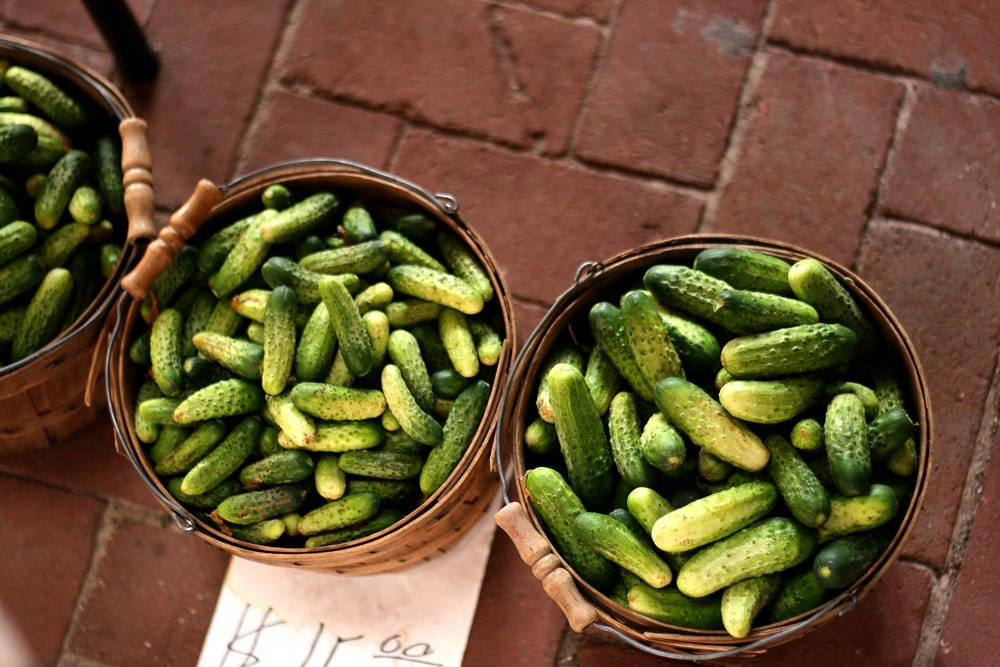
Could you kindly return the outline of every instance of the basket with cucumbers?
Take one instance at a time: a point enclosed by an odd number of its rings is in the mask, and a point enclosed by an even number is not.
[[[400,199],[401,182],[364,169],[347,168],[364,182],[322,175],[327,162],[317,162],[320,178],[298,179],[296,168],[270,167],[215,206],[199,232],[182,245],[142,299],[132,305],[118,347],[122,365],[108,370],[119,384],[112,401],[129,428],[122,434],[142,476],[173,512],[209,541],[245,556],[269,562],[343,571],[393,569],[442,551],[479,515],[494,483],[482,445],[488,441],[513,345],[512,309],[492,262],[469,230],[419,198]]]
[[[602,623],[651,652],[727,656],[795,637],[862,595],[894,558],[922,499],[929,457],[929,411],[921,372],[910,342],[886,306],[859,278],[832,262],[791,246],[742,238],[692,236],[640,248],[596,267],[561,297],[529,339],[511,378],[499,437],[515,439],[514,489],[528,520],[571,574],[582,601],[546,581],[556,562],[543,566],[539,549],[520,550],[576,627]],[[497,519],[522,548],[528,541],[516,509],[509,505]]]

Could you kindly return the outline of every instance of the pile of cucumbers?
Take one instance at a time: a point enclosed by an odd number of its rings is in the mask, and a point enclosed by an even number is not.
[[[582,579],[625,608],[659,621],[688,628],[725,630],[735,638],[746,637],[754,625],[776,622],[807,612],[853,584],[885,551],[909,502],[918,461],[908,397],[876,327],[837,277],[816,258],[790,262],[757,250],[715,246],[697,253],[692,265],[658,264],[649,267],[614,303],[605,299],[590,306],[586,323],[554,343],[540,371],[536,397],[537,417],[523,429],[527,496],[560,555]]]
[[[425,213],[340,190],[297,192],[278,182],[265,188],[255,209],[206,232],[181,248],[139,309],[148,327],[138,327],[128,355],[147,378],[138,389],[133,424],[153,467],[175,498],[226,534],[250,543],[311,548],[343,543],[377,532],[395,523],[443,485],[469,447],[485,413],[505,335],[492,281],[466,242]]]
[[[90,304],[120,259],[121,248],[113,239],[116,230],[125,230],[120,143],[107,127],[107,114],[98,113],[43,73],[8,61],[0,61],[0,368],[27,357],[68,329]]]

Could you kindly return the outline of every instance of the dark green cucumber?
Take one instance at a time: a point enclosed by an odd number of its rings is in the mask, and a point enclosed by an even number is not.
[[[13,195],[4,188],[0,188],[0,225],[5,225],[16,220],[20,217],[19,209],[16,201]]]
[[[185,319],[182,342],[182,354],[186,357],[194,356],[198,350],[193,340],[194,336],[205,329],[211,317],[217,301],[209,290],[201,288],[196,288],[191,301],[191,306]]]
[[[231,250],[234,248],[242,234],[252,225],[258,214],[254,214],[238,220],[220,229],[203,241],[198,251],[197,264],[201,270],[211,273],[218,270]]]
[[[254,383],[241,379],[229,379],[210,384],[196,391],[182,401],[173,412],[173,422],[180,424],[188,424],[215,418],[242,415],[260,410],[264,405],[264,395],[258,383]]]
[[[35,226],[26,221],[13,221],[0,227],[0,267],[19,255],[31,248],[37,240],[37,231]]]
[[[124,194],[123,175],[121,165],[121,154],[119,143],[109,136],[101,136],[96,140],[93,155],[95,169],[97,181],[103,201],[114,215],[121,215],[124,211]]]
[[[83,126],[86,121],[86,116],[80,104],[46,76],[28,68],[15,65],[8,68],[4,76],[7,86],[17,94],[32,104],[57,125],[69,129],[77,129]]]
[[[733,466],[727,462],[712,454],[703,448],[698,450],[697,463],[697,468],[699,477],[709,482],[721,482],[729,477],[734,471]]]
[[[318,303],[322,300],[318,287],[322,274],[305,269],[288,257],[272,256],[261,267],[261,276],[270,287],[286,286],[293,289],[299,301],[310,305]]]
[[[813,569],[821,585],[829,589],[843,589],[857,581],[879,557],[886,548],[887,543],[883,536],[876,532],[866,532],[841,537],[827,544],[816,554],[813,565]]]
[[[164,396],[178,397],[183,389],[183,378],[181,344],[183,328],[183,318],[179,311],[169,308],[162,311],[153,323],[150,338],[150,355],[152,366],[152,375]]]
[[[379,236],[386,250],[389,261],[395,264],[405,264],[421,266],[443,273],[447,272],[446,267],[416,244],[405,236],[392,230],[385,230]]]
[[[598,412],[603,416],[607,411],[615,394],[620,390],[621,378],[611,359],[601,350],[600,346],[595,345],[588,356],[584,376]]]
[[[438,397],[449,399],[453,399],[469,384],[470,380],[460,375],[453,369],[442,369],[435,372],[429,376],[433,394]]]
[[[817,377],[805,375],[771,380],[746,380],[734,379],[725,383],[719,391],[718,399],[722,406],[734,417],[755,423],[774,424],[789,420],[813,405],[820,399],[823,393],[823,381]]]
[[[89,229],[86,225],[75,222],[70,222],[61,226],[47,236],[38,249],[38,255],[44,267],[49,269],[64,266],[74,252],[87,238]]]
[[[574,530],[573,525],[576,517],[586,511],[584,505],[564,479],[555,469],[540,467],[529,471],[525,477],[524,482],[529,501],[554,542],[559,554],[571,568],[587,582],[599,590],[606,591],[610,589],[617,575],[616,566],[581,540]]]
[[[556,364],[565,363],[573,366],[582,372],[584,368],[583,354],[577,347],[567,344],[559,347],[549,355],[540,373],[540,378],[536,395],[535,405],[541,419],[549,423],[554,423],[554,414],[551,401],[551,396],[548,383],[548,376],[551,370]],[[608,406],[612,399],[608,398]]]
[[[812,418],[807,418],[797,421],[792,429],[790,436],[790,443],[797,449],[808,452],[819,451],[824,447],[824,438],[822,425],[816,420]]]
[[[640,367],[632,351],[629,341],[622,312],[610,302],[599,302],[592,306],[588,314],[588,319],[591,331],[598,346],[609,357],[621,376],[643,400],[653,401],[653,387]]]
[[[848,534],[871,530],[885,524],[894,518],[900,506],[898,497],[891,487],[881,484],[872,484],[865,494],[852,496],[833,495],[830,502],[831,506],[829,518],[819,528],[819,541],[824,542]]]
[[[167,481],[168,490],[175,498],[184,504],[200,509],[212,510],[228,497],[238,494],[242,490],[239,482],[234,479],[225,479],[208,492],[196,495],[186,494],[180,489],[184,478],[180,477],[173,477]]]
[[[430,446],[434,446],[440,443],[443,437],[443,430],[439,423],[430,415],[421,409],[412,393],[409,389],[399,368],[392,364],[388,364],[383,367],[381,374],[381,388],[386,400],[388,408],[399,422],[403,430],[417,441]]]
[[[754,619],[778,592],[781,587],[781,576],[776,574],[770,574],[743,580],[726,588],[723,594],[721,602],[721,612],[723,625],[730,635],[737,638],[744,638],[748,635]]]
[[[305,542],[304,547],[309,548],[315,548],[348,542],[382,531],[399,521],[404,516],[402,512],[393,508],[388,508],[380,511],[373,517],[360,523],[347,527],[311,536]]]
[[[203,330],[227,336],[231,336],[236,333],[243,321],[240,315],[232,306],[228,300],[224,300],[217,302]]]
[[[806,526],[816,528],[823,524],[830,515],[830,497],[816,476],[791,445],[781,435],[773,434],[766,438],[765,443],[771,454],[769,472],[786,505],[796,519]]]
[[[413,264],[402,264],[391,267],[385,278],[396,292],[451,308],[467,315],[478,314],[483,308],[483,300],[481,294],[472,286],[460,278],[448,273]]]
[[[688,551],[728,536],[763,517],[774,507],[778,496],[777,489],[770,482],[758,481],[725,489],[698,499],[663,516],[652,526],[651,534],[654,544],[663,551],[674,553]]]
[[[860,399],[864,408],[866,421],[870,421],[878,415],[879,411],[879,403],[878,398],[874,390],[864,385],[857,382],[847,381],[838,381],[826,385],[825,390],[826,396],[831,397],[840,393],[853,393]]]
[[[877,339],[876,332],[869,319],[862,311],[850,293],[824,265],[816,259],[806,258],[794,263],[788,273],[789,284],[797,297],[815,308],[823,321],[841,324],[852,330],[857,337],[859,353],[868,354],[873,350]]]
[[[193,466],[183,478],[179,488],[182,493],[189,496],[196,496],[210,492],[239,469],[256,448],[262,427],[262,421],[258,416],[253,415],[245,418],[231,430],[222,442]]]
[[[0,311],[0,343],[11,342],[14,337],[25,312],[25,307],[12,307]]]
[[[479,373],[479,358],[473,337],[465,317],[462,313],[451,308],[442,308],[438,318],[438,325],[439,335],[453,367],[462,377],[473,378]]]
[[[672,376],[684,378],[685,375],[680,358],[671,341],[668,328],[663,320],[653,299],[646,291],[634,290],[625,294],[621,301],[621,312],[629,347],[635,360],[649,387],[653,387],[661,379]]]
[[[279,286],[271,291],[265,310],[265,341],[263,347],[263,357],[261,365],[261,386],[268,395],[277,395],[283,392],[293,367],[296,345],[295,311],[298,304],[295,292],[289,287]]]
[[[208,454],[226,436],[226,424],[220,420],[211,420],[200,424],[179,444],[162,458],[155,466],[156,474],[163,476],[170,476],[189,471],[192,467]]]
[[[763,292],[733,289],[724,289],[716,295],[715,312],[720,324],[730,332],[740,335],[763,332],[805,324],[811,324],[819,321],[819,317],[815,309],[807,303],[796,299]]]
[[[628,607],[635,612],[661,622],[686,628],[709,630],[717,630],[723,627],[720,604],[720,599],[716,596],[698,599],[687,596],[673,588],[656,589],[641,583],[630,588],[627,595]]]
[[[7,303],[36,287],[44,278],[47,273],[37,254],[28,254],[15,258],[0,268],[0,305]]]
[[[855,334],[848,328],[838,324],[816,323],[780,329],[768,332],[733,338],[723,346],[721,353],[722,365],[737,378],[761,378],[786,376],[831,368],[850,360],[854,354],[857,342]]]
[[[785,581],[768,610],[767,617],[769,622],[777,622],[791,618],[815,609],[826,600],[829,594],[827,589],[822,586],[811,566],[794,575]]]
[[[261,204],[266,208],[278,210],[283,210],[289,207],[292,202],[292,195],[287,186],[280,183],[274,183],[265,188],[261,195]]]
[[[388,350],[389,357],[398,368],[402,374],[407,386],[422,410],[430,413],[433,409],[435,392],[425,363],[421,355],[418,341],[411,333],[403,329],[396,329],[389,335]],[[464,382],[469,382],[463,377]]]
[[[454,274],[472,286],[481,296],[485,303],[494,297],[494,289],[491,280],[479,262],[464,243],[451,233],[442,232],[437,235],[437,245],[445,262]]]
[[[892,408],[880,414],[867,425],[868,444],[872,457],[876,460],[882,462],[888,461],[892,455],[910,439],[914,431],[914,425],[904,410],[900,408]]]
[[[286,243],[306,235],[332,219],[339,203],[337,197],[331,192],[321,192],[312,195],[282,210],[268,220],[261,228],[261,236],[264,241],[270,244]]]
[[[326,277],[320,281],[320,291],[329,314],[330,320],[346,364],[351,373],[356,376],[364,375],[372,369],[375,360],[372,342],[359,312],[349,292],[343,284],[332,277]]]
[[[378,235],[374,221],[368,210],[360,204],[355,203],[346,210],[342,216],[341,225],[347,238],[350,243],[358,243],[374,239]]]
[[[577,368],[568,364],[561,363],[553,366],[547,376],[556,429],[564,462],[566,466],[570,485],[589,510],[600,510],[605,508],[610,500],[614,485],[613,460],[602,422],[594,404],[583,376]]]
[[[733,247],[706,248],[696,256],[692,267],[725,282],[738,289],[759,291],[788,296],[793,294],[788,282],[788,272],[791,265],[782,259],[753,250]]]
[[[420,323],[406,328],[416,337],[420,346],[421,354],[425,361],[430,372],[446,369],[454,370],[451,366],[450,360],[437,332],[437,327],[424,323]]]
[[[61,268],[53,268],[46,274],[28,305],[20,322],[11,344],[11,359],[15,361],[25,358],[48,343],[58,332],[71,296],[73,285],[72,277],[68,270]]]
[[[824,425],[824,441],[828,460],[835,485],[842,494],[850,496],[864,493],[868,490],[871,472],[871,454],[869,448],[864,409],[860,399],[854,394],[838,394],[833,397],[827,407]]]
[[[355,478],[347,479],[347,493],[354,493],[365,491],[370,491],[376,495],[385,503],[392,503],[405,501],[409,499],[419,497],[419,490],[416,483],[412,480],[385,480],[370,478]]]
[[[734,419],[706,392],[696,385],[680,378],[672,377],[660,381],[655,387],[655,398],[657,406],[673,425],[686,434],[692,442],[725,461],[745,470],[754,471],[762,469],[768,462],[769,455],[760,438],[740,422]]]
[[[248,464],[241,469],[239,475],[239,481],[245,488],[250,489],[273,485],[298,482],[313,476],[314,470],[314,463],[312,458],[308,453],[297,450],[284,450]]]
[[[490,385],[482,380],[476,380],[463,390],[455,400],[454,404],[445,421],[441,443],[433,448],[427,456],[420,473],[419,480],[420,489],[425,496],[429,496],[443,484],[455,469],[472,442],[485,413],[490,393]]]
[[[577,514],[573,521],[573,530],[581,541],[599,554],[633,574],[650,586],[658,589],[666,586],[672,581],[672,573],[669,566],[648,543],[639,537],[625,525],[606,514],[585,511]]]
[[[290,390],[290,395],[295,405],[302,411],[320,419],[329,420],[361,420],[379,418],[386,408],[386,399],[379,389],[365,389],[344,387],[314,382],[299,382]]]
[[[233,338],[208,331],[201,331],[193,336],[192,340],[197,350],[207,359],[217,363],[236,374],[248,380],[259,380],[261,376],[261,366],[263,359],[264,351],[262,346],[246,340]]]
[[[686,446],[682,437],[662,413],[658,412],[653,414],[644,426],[640,438],[640,446],[644,459],[654,467],[666,473],[674,473],[681,469],[686,459]]]
[[[38,134],[32,126],[25,124],[13,124],[11,125],[0,126],[0,163],[7,163],[16,161],[28,155],[36,146],[38,142]]]
[[[558,440],[554,425],[544,421],[540,418],[536,418],[525,427],[523,438],[524,446],[528,451],[541,456],[552,454],[558,451]]]
[[[336,335],[329,318],[329,314],[325,304],[319,302],[315,307],[300,335],[299,342],[295,352],[294,369],[297,379],[301,381],[318,381],[324,378],[328,372],[334,356],[336,347]]]
[[[296,511],[302,505],[308,490],[297,485],[281,485],[266,489],[247,492],[230,496],[221,502],[216,510],[219,517],[228,522],[240,525],[248,525]]]
[[[192,390],[201,388],[213,383],[232,378],[232,374],[227,370],[215,364],[200,356],[191,356],[184,359],[182,363],[182,368],[185,378],[185,385]]]
[[[254,274],[263,263],[270,249],[270,243],[265,240],[261,234],[262,226],[278,214],[271,209],[267,209],[255,217],[239,235],[233,247],[226,255],[219,268],[210,281],[211,290],[218,298],[223,299],[230,296]]]
[[[303,257],[299,262],[302,267],[314,272],[324,274],[342,274],[346,273],[361,274],[372,272],[385,264],[388,258],[384,244],[379,240],[373,240],[346,246],[320,251]]]
[[[364,449],[345,452],[341,454],[338,464],[345,473],[378,479],[399,480],[415,479],[419,477],[424,461],[423,456],[417,453],[404,451],[376,449]]]
[[[700,271],[685,266],[659,264],[648,268],[643,277],[643,284],[662,305],[677,309],[711,323],[725,326],[725,319],[716,312],[717,297],[724,290],[732,290],[732,286],[725,282]]]
[[[610,448],[613,462],[620,476],[630,488],[656,486],[657,478],[654,467],[644,458],[640,442],[641,436],[637,411],[634,396],[628,392],[620,392],[612,400],[608,414],[608,428]]]
[[[71,150],[61,157],[50,171],[43,187],[35,201],[35,221],[44,229],[51,229],[56,226],[67,207],[74,190],[83,180],[91,169],[92,161],[88,154],[79,150]]]
[[[693,555],[681,568],[676,580],[678,590],[691,597],[703,597],[744,579],[776,572],[791,568],[812,556],[816,546],[816,532],[784,517],[772,517],[758,522],[704,548]]]
[[[0,112],[0,127],[18,124],[28,124],[38,133],[40,143],[44,139],[49,139],[55,144],[61,146],[63,150],[68,150],[71,145],[70,138],[60,129],[48,121],[34,114],[11,111]]]
[[[16,169],[24,171],[42,171],[47,172],[68,152],[68,146],[62,140],[39,132],[36,146],[26,155],[11,163]]]

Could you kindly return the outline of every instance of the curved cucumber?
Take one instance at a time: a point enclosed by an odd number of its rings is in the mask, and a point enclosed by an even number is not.
[[[344,285],[333,277],[325,277],[320,281],[319,288],[344,359],[348,369],[354,376],[363,376],[373,368],[375,360],[372,342],[361,316],[353,299]]]
[[[359,389],[314,382],[299,382],[291,390],[290,395],[295,405],[304,412],[324,420],[362,420],[380,417],[386,408],[386,399],[379,389]]]
[[[57,125],[70,129],[76,129],[82,127],[86,121],[86,116],[81,106],[61,88],[46,76],[30,69],[15,65],[8,68],[4,75],[7,85],[18,95],[30,102]]]
[[[789,420],[808,408],[823,395],[823,382],[819,378],[807,376],[799,376],[772,380],[744,380],[734,379],[725,383],[719,391],[719,402],[733,417],[755,423],[774,424]]]
[[[337,197],[331,192],[321,192],[312,195],[287,208],[282,210],[268,220],[261,228],[260,233],[263,240],[270,244],[286,243],[305,235],[332,219],[334,213],[339,203]]]
[[[44,229],[51,229],[56,226],[67,207],[73,192],[86,176],[91,167],[92,161],[88,154],[79,150],[71,150],[61,157],[51,170],[35,201],[35,221]]]
[[[627,605],[632,610],[647,617],[669,624],[687,628],[714,630],[723,628],[721,615],[720,600],[716,597],[698,599],[687,596],[672,587],[668,588],[655,589],[641,582],[629,588],[627,596]]]
[[[483,310],[483,300],[481,294],[473,287],[463,280],[451,274],[421,266],[409,264],[403,264],[392,267],[385,276],[392,288],[397,292],[452,308],[466,315],[473,315]]]
[[[654,523],[651,533],[654,544],[661,550],[674,553],[691,550],[727,536],[763,517],[774,507],[778,496],[775,486],[768,482],[761,481],[744,484],[719,491],[694,501],[663,516]]]
[[[173,422],[182,425],[215,418],[240,415],[255,412],[264,406],[264,395],[259,385],[242,379],[228,379],[205,386],[184,399],[173,411]]]
[[[874,328],[849,292],[821,262],[808,257],[793,264],[788,273],[788,281],[795,295],[801,300],[814,306],[823,321],[838,323],[850,328],[857,336],[859,352],[868,354],[873,349],[877,338]]]
[[[587,511],[577,514],[573,522],[573,528],[579,539],[604,557],[637,576],[645,583],[654,588],[663,588],[672,581],[672,573],[668,564],[660,558],[653,548],[637,536],[625,525],[608,515]]]
[[[388,364],[382,368],[381,379],[381,387],[387,403],[388,408],[399,422],[403,430],[409,435],[422,444],[433,446],[439,444],[443,437],[443,430],[436,420],[421,408],[407,386],[404,378],[399,368],[392,364]]]
[[[815,309],[807,303],[796,299],[763,292],[732,289],[724,289],[716,296],[715,313],[720,322],[727,330],[741,335],[819,322],[819,317]]]
[[[692,267],[725,282],[738,289],[759,291],[788,296],[792,294],[788,279],[789,263],[779,258],[760,252],[742,248],[730,247],[707,248],[697,254]]]
[[[472,286],[481,296],[485,303],[494,297],[494,289],[491,280],[478,261],[465,245],[454,234],[443,232],[437,236],[437,244],[443,258],[454,274]]]
[[[317,252],[305,256],[298,262],[302,267],[311,271],[322,274],[364,274],[375,270],[384,265],[388,259],[384,244],[379,240],[374,240]]]
[[[570,364],[582,372],[584,367],[583,357],[581,351],[573,345],[564,345],[549,355],[540,373],[540,378],[537,391],[535,404],[540,418],[549,423],[554,423],[554,415],[551,400],[551,395],[548,383],[548,376],[551,370],[556,364],[563,363]],[[608,397],[608,404],[610,405],[611,397]]]
[[[180,491],[190,497],[210,492],[241,467],[243,463],[255,450],[262,427],[260,417],[250,415],[234,427],[224,440],[190,469],[180,483]]]
[[[816,555],[813,565],[813,569],[819,581],[825,588],[838,589],[845,588],[861,577],[864,573],[879,557],[887,545],[885,539],[878,533],[866,532],[841,537],[824,546]]]
[[[233,338],[208,331],[202,331],[192,336],[192,341],[196,349],[207,359],[215,362],[243,378],[250,380],[259,380],[261,376],[261,366],[263,359],[264,351],[262,346],[246,340]]]
[[[301,381],[318,381],[324,378],[329,370],[335,354],[336,346],[336,334],[331,324],[328,311],[325,304],[318,302],[301,333],[295,355],[294,368],[297,379]]]
[[[425,496],[430,495],[442,485],[455,469],[472,442],[486,409],[490,392],[490,384],[478,379],[464,389],[455,400],[454,404],[444,424],[442,442],[432,449],[422,467],[419,480],[420,488]]]
[[[824,542],[848,534],[871,530],[887,523],[895,516],[899,508],[899,498],[890,486],[880,484],[873,484],[866,494],[847,497],[835,495],[831,497],[829,518],[819,527],[819,541]]]
[[[743,580],[731,585],[723,593],[721,604],[721,614],[724,627],[731,636],[738,638],[745,638],[749,633],[753,620],[769,601],[777,594],[781,586],[781,578],[777,573]]]
[[[248,525],[283,515],[298,510],[307,495],[307,490],[296,485],[281,485],[266,489],[238,494],[228,497],[219,504],[216,511],[219,517],[230,523],[241,525]]]
[[[440,272],[447,272],[446,267],[416,244],[405,236],[393,230],[385,230],[379,236],[386,250],[389,260],[394,264],[408,264],[422,266]]]
[[[621,314],[629,347],[646,381],[647,386],[652,387],[662,378],[674,376],[684,378],[685,374],[680,358],[671,341],[668,328],[661,317],[654,301],[645,291],[634,290],[625,294],[621,301]]]
[[[479,361],[478,354],[473,337],[465,317],[462,313],[451,308],[442,308],[438,318],[439,335],[453,367],[462,377],[473,378],[479,373]]]
[[[621,376],[643,400],[653,401],[653,386],[646,377],[632,351],[621,310],[608,302],[598,302],[592,306],[588,314],[588,319],[591,331],[598,346],[609,357]]]
[[[829,495],[808,465],[803,461],[796,450],[781,435],[773,434],[764,441],[771,454],[769,469],[772,478],[788,508],[796,519],[808,527],[818,527],[826,521],[830,514],[830,499]]]

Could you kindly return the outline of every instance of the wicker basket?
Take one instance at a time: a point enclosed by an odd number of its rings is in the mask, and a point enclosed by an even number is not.
[[[90,400],[95,374],[98,343],[105,317],[117,291],[118,281],[137,253],[136,243],[154,234],[152,220],[153,204],[152,181],[144,120],[138,119],[122,94],[100,75],[43,47],[26,41],[0,37],[0,56],[44,73],[88,103],[96,113],[106,116],[107,131],[111,134],[117,128],[122,140],[122,158],[129,229],[116,231],[116,241],[123,245],[122,259],[91,304],[66,331],[38,351],[19,361],[0,368],[0,411],[4,416],[0,428],[0,455],[48,447],[66,438],[82,426],[92,423],[103,406],[103,393],[96,394],[97,400]]]
[[[895,317],[874,291],[852,272],[819,255],[787,244],[737,236],[693,235],[650,244],[621,254],[605,262],[581,265],[574,284],[559,297],[521,349],[509,378],[501,413],[497,441],[513,443],[513,483],[504,478],[502,488],[505,505],[497,515],[497,523],[508,533],[525,562],[566,615],[571,627],[578,632],[590,627],[605,631],[646,652],[679,660],[696,661],[759,654],[768,647],[799,637],[835,616],[850,610],[872,587],[895,560],[921,506],[931,464],[931,415],[924,375],[912,344]],[[640,280],[646,268],[657,263],[691,263],[700,250],[721,246],[736,246],[758,250],[793,262],[804,257],[817,257],[845,284],[878,328],[904,377],[913,400],[912,416],[918,425],[919,466],[912,499],[888,548],[873,566],[853,585],[826,604],[806,614],[777,623],[753,628],[745,639],[734,639],[725,632],[693,630],[658,622],[620,606],[582,580],[556,553],[526,495],[523,482],[526,471],[523,453],[523,430],[533,417],[535,390],[542,363],[555,343],[568,330],[571,336],[575,328],[589,338],[587,314],[592,303],[606,299],[616,300],[625,289]],[[497,468],[504,470],[502,459]]]
[[[209,543],[235,555],[258,562],[348,574],[370,574],[404,569],[445,552],[485,511],[495,496],[498,482],[490,451],[503,389],[518,341],[512,302],[493,259],[483,242],[457,215],[457,202],[450,195],[433,195],[411,183],[365,166],[340,160],[318,159],[284,163],[268,167],[219,188],[203,179],[188,202],[176,212],[132,272],[121,281],[126,292],[117,303],[106,371],[108,402],[119,445],[145,483],[182,529],[193,532]],[[418,207],[463,239],[489,273],[496,292],[497,326],[503,329],[504,342],[487,408],[474,439],[453,473],[440,488],[395,525],[370,536],[340,545],[312,549],[262,546],[240,541],[219,531],[216,526],[197,517],[175,500],[160,481],[134,432],[133,418],[137,383],[142,381],[127,354],[135,325],[140,321],[139,305],[154,277],[169,264],[175,252],[202,227],[207,235],[251,205],[259,206],[261,192],[273,183],[284,183],[299,189],[346,188],[366,198]]]

